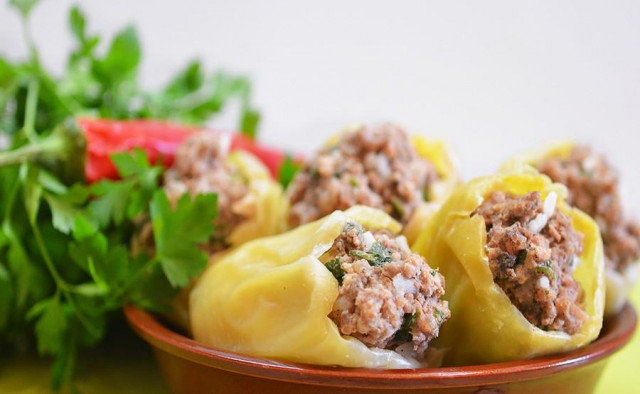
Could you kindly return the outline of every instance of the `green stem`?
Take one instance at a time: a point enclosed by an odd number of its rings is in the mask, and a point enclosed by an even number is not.
[[[145,263],[136,273],[129,277],[127,281],[122,284],[118,289],[118,290],[111,295],[110,301],[114,301],[126,293],[129,288],[139,280],[140,276],[146,271],[152,267],[156,264],[160,263],[160,260],[156,257],[155,257]]]
[[[31,225],[38,247],[47,267],[57,286],[57,292],[62,292],[64,296],[75,311],[78,318],[82,325],[89,331],[91,335],[98,336],[99,333],[82,312],[75,306],[75,302],[70,293],[73,289],[61,276],[54,265],[48,251],[45,246],[40,232],[36,224],[32,223]]]
[[[28,139],[32,143],[36,141],[35,127],[39,90],[39,82],[36,80],[34,80],[29,83],[27,94],[26,106],[24,122],[23,127],[23,131]]]
[[[60,135],[51,135],[50,137],[39,140],[11,151],[0,152],[0,167],[2,167],[25,163],[32,161],[35,157],[45,153],[60,151],[64,149],[65,141]]]
[[[41,254],[47,268],[54,280],[58,288],[64,292],[70,291],[70,286],[61,276],[57,270],[54,264],[44,243],[39,229],[36,223],[31,223],[31,227],[39,250]]]
[[[23,36],[27,47],[29,52],[30,58],[31,63],[35,65],[39,65],[39,59],[37,49],[34,42],[29,24],[29,18],[25,17],[22,22]]]
[[[40,65],[35,65],[34,71],[40,82],[43,90],[51,99],[55,100],[55,105],[63,109],[64,111],[63,116],[71,116],[80,111],[81,107],[76,100],[70,97],[65,97],[64,99],[61,97],[56,84],[46,72],[42,69]]]
[[[81,311],[75,304],[73,298],[70,293],[65,291],[63,293],[65,297],[69,303],[73,308],[77,317],[80,322],[87,330],[91,335],[98,337],[100,333],[99,334],[99,330],[94,327],[89,320]]]

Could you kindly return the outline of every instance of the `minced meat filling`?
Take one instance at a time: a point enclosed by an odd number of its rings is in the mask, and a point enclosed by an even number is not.
[[[403,237],[395,237],[387,231],[364,232],[359,224],[349,223],[323,258],[327,260],[325,264],[339,282],[339,295],[329,316],[337,325],[341,334],[354,337],[371,347],[392,349],[418,358],[422,358],[430,340],[438,335],[440,325],[451,316],[447,301],[441,299],[444,293],[445,280],[441,274],[429,267],[423,257],[410,251]]]
[[[607,267],[622,272],[631,264],[640,258],[640,225],[636,222],[625,219],[618,190],[618,175],[603,156],[595,153],[588,146],[576,146],[568,158],[552,158],[538,165],[539,170],[556,182],[566,185],[569,191],[568,202],[593,217],[599,225],[604,243]]]
[[[343,134],[335,145],[323,148],[309,161],[305,163],[302,169],[294,178],[288,191],[291,206],[289,221],[291,225],[296,226],[316,220],[336,210],[343,210],[358,204],[369,206],[384,210],[395,218],[406,223],[418,205],[424,200],[428,200],[429,188],[439,177],[433,164],[418,155],[407,134],[398,126],[387,124],[376,127],[362,127],[356,131]]]
[[[226,160],[229,149],[230,140],[228,136],[222,133],[200,132],[192,136],[180,146],[176,153],[174,165],[164,174],[164,187],[170,202],[175,203],[184,194],[217,193],[218,215],[215,222],[216,230],[210,244],[214,251],[226,247],[226,238],[237,225],[255,214],[255,204],[252,195],[248,193],[248,181],[242,176],[237,168]]]
[[[583,237],[573,229],[570,219],[555,207],[557,197],[553,191],[542,203],[540,192],[534,192],[521,196],[500,192],[493,192],[475,212],[484,218],[487,230],[487,239],[486,250],[490,268],[495,281],[530,323],[544,330],[563,331],[571,335],[579,331],[587,318],[583,305],[583,292],[578,282],[573,278],[572,273],[579,263],[579,257],[582,252]]]

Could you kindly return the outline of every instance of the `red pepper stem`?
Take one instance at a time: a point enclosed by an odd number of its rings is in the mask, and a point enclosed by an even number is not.
[[[15,165],[28,162],[37,164],[47,168],[60,178],[63,182],[71,184],[84,178],[84,168],[86,156],[86,140],[82,133],[73,120],[69,120],[58,125],[49,136],[43,138],[13,150],[0,152],[0,167]]]
[[[51,136],[37,141],[13,150],[0,152],[0,167],[4,167],[33,161],[37,157],[44,154],[54,154],[62,150],[65,144],[64,138],[60,135],[52,134]]]

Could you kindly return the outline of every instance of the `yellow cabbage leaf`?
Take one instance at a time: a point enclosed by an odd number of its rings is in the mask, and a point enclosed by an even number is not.
[[[337,211],[319,220],[282,234],[249,242],[223,256],[212,263],[197,282],[190,296],[192,334],[196,340],[208,345],[248,355],[312,364],[378,368],[409,368],[417,366],[415,361],[404,358],[394,351],[367,348],[363,343],[353,338],[341,336],[336,326],[328,316],[338,295],[338,282],[319,259],[331,246],[348,222],[356,221],[368,229],[387,229],[394,233],[400,232],[400,225],[384,212],[367,207],[357,206],[345,211]]]

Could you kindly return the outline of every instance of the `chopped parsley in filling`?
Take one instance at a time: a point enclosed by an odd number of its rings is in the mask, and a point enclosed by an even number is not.
[[[398,126],[387,124],[375,127],[362,127],[358,130],[341,135],[336,144],[322,148],[309,160],[295,176],[288,189],[288,194],[291,205],[289,217],[290,225],[296,226],[313,221],[327,215],[336,210],[343,210],[355,205],[366,205],[383,210],[401,222],[407,223],[419,204],[428,200],[430,187],[439,179],[435,166],[429,161],[419,156],[406,133]]]
[[[330,316],[342,335],[355,337],[370,347],[393,349],[409,345],[411,349],[410,355],[418,359],[422,358],[430,340],[438,335],[440,325],[446,321],[450,315],[447,302],[441,299],[444,293],[444,277],[435,270],[431,269],[421,256],[411,252],[402,236],[397,237],[385,230],[365,231],[358,223],[348,223],[327,253],[322,257],[326,267],[339,283],[339,294]]]
[[[578,208],[594,218],[600,228],[604,245],[607,267],[622,273],[632,264],[640,260],[640,224],[625,217],[621,203],[618,185],[619,181],[617,172],[613,169],[604,156],[594,152],[587,146],[575,146],[568,158],[552,158],[538,164],[539,170],[556,182],[564,184],[568,189],[568,203]]]
[[[539,192],[532,192],[522,196],[501,192],[493,192],[475,212],[484,218],[487,230],[487,239],[486,250],[494,280],[504,291],[511,301],[527,319],[530,323],[544,330],[563,331],[571,335],[579,332],[587,317],[583,304],[583,291],[579,283],[572,277],[582,251],[583,237],[573,229],[570,219],[556,208],[556,195],[552,191],[543,203]]]

